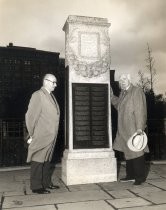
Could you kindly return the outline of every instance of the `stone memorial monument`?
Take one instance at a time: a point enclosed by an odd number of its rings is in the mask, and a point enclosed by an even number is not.
[[[65,61],[67,74],[66,75],[66,115],[65,119],[66,125],[66,146],[62,160],[62,180],[68,185],[105,182],[117,181],[117,171],[116,160],[112,146],[111,115],[110,92],[110,43],[108,31],[110,25],[106,19],[102,18],[78,16],[69,16],[64,26],[65,36],[66,41],[65,48]]]

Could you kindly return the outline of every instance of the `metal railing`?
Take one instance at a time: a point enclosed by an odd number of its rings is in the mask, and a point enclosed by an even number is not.
[[[25,126],[23,120],[19,119],[0,119],[0,166],[12,166],[25,165],[26,161],[27,150],[24,141],[24,134]]]
[[[26,131],[25,124],[23,119],[0,119],[0,167],[13,166],[17,166],[26,165],[27,149],[27,144],[25,140],[26,135]],[[166,119],[152,119],[148,121],[148,144],[150,149],[150,153],[148,154],[148,158],[151,160],[166,160]],[[64,144],[63,139],[61,139],[61,144],[63,145]]]
[[[150,151],[150,152],[149,156],[151,160],[166,160],[166,119],[149,119],[148,122],[148,143]]]

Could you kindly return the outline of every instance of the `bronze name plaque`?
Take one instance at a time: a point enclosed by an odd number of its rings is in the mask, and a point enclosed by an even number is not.
[[[99,84],[73,83],[72,87],[73,95],[73,148],[76,149],[100,148],[109,148],[108,133],[108,84]]]

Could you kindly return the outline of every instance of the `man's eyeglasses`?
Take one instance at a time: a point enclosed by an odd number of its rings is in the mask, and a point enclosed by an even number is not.
[[[58,83],[56,81],[52,81],[48,79],[44,79],[51,82],[52,82],[53,86],[54,85]]]

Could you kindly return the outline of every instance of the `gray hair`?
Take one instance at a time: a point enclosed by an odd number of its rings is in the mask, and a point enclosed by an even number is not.
[[[44,84],[44,80],[49,79],[51,77],[57,78],[55,76],[55,75],[48,73],[49,74],[45,74],[43,78],[43,82]]]
[[[127,78],[131,83],[131,75],[129,74],[122,74],[121,76],[120,74],[119,80],[122,80],[120,79]]]

